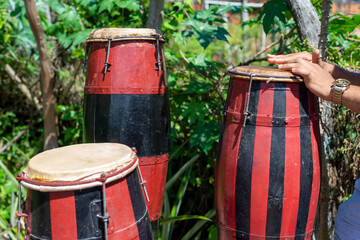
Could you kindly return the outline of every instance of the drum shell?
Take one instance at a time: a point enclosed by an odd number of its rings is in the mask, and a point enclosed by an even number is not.
[[[103,210],[102,187],[93,187],[90,188],[72,191],[50,192],[42,192],[28,188],[27,205],[28,218],[26,223],[28,231],[27,235],[28,239],[51,239],[55,240],[86,239],[104,239],[103,223],[96,215],[103,215]],[[148,212],[144,201],[137,171],[135,169],[125,177],[106,184],[106,202],[108,215],[110,216],[108,230],[108,239],[151,239],[151,227]]]
[[[320,172],[318,146],[318,121],[315,106],[316,102],[315,98],[306,88],[304,83],[252,81],[249,100],[248,93],[250,81],[246,78],[231,77],[227,103],[225,107],[226,116],[222,127],[215,173],[215,196],[218,221],[219,239],[311,239],[318,200],[320,184]],[[250,115],[244,127],[244,115],[247,99],[249,104]]]
[[[88,44],[90,49],[89,56],[88,73],[85,88],[84,117],[85,135],[85,142],[112,142],[121,143],[136,148],[141,171],[150,200],[147,204],[151,221],[159,220],[162,210],[163,197],[165,188],[168,161],[169,133],[169,98],[165,78],[165,62],[163,61],[160,72],[157,65],[157,45],[155,40],[136,39],[115,42],[111,44],[109,59],[111,66],[106,74],[103,73],[104,63],[106,56],[107,42],[92,42]],[[160,52],[163,59],[162,42],[159,42]]]

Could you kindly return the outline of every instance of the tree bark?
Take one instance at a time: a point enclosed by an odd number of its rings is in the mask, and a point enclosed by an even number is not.
[[[329,214],[329,185],[328,168],[330,167],[329,162],[331,158],[332,154],[325,151],[324,143],[326,139],[330,139],[334,132],[334,113],[332,108],[327,107],[328,105],[332,106],[332,103],[319,99],[320,110],[322,113],[323,124],[320,125],[321,143],[321,160],[322,164],[321,169],[322,174],[321,179],[320,206],[319,205],[320,215],[320,225],[319,223],[320,231],[320,240],[329,240],[328,218]],[[330,6],[330,0],[322,0],[322,8],[321,29],[319,37],[319,47],[321,55],[322,60],[325,61],[325,57],[326,45],[328,33],[329,16]]]
[[[52,79],[53,75],[52,65],[47,49],[45,39],[45,35],[41,23],[38,11],[34,0],[24,0],[26,10],[29,23],[32,31],[36,40],[37,46],[39,52],[41,69],[40,77],[41,81],[41,85],[43,106],[44,134],[44,151],[58,146],[57,140],[56,127],[56,99],[54,95],[54,83]]]
[[[147,28],[152,28],[161,30],[164,12],[163,13],[164,7],[164,0],[150,0],[149,9],[149,15],[146,24]]]
[[[320,27],[320,23],[319,18],[310,0],[287,0],[287,4],[291,12],[296,23],[299,35],[301,40],[303,41],[307,39],[309,44],[313,47],[317,47],[319,40]]]

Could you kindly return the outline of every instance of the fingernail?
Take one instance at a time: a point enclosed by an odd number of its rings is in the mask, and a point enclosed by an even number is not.
[[[291,70],[292,72],[296,71],[296,68],[292,68]]]

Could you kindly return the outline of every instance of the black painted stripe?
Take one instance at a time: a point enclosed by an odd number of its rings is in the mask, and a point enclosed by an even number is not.
[[[129,95],[115,94],[85,94],[84,114],[85,142],[112,142],[121,143],[131,147],[136,147],[138,157],[150,157],[165,154],[169,152],[169,136],[170,126],[168,94],[133,94]]]
[[[311,198],[313,175],[312,145],[311,140],[311,135],[310,120],[307,126],[305,125],[300,127],[300,142],[301,162],[300,195],[298,213],[295,234],[296,235],[295,240],[304,239],[304,236],[297,236],[306,233],[306,228]],[[299,113],[302,118],[302,121],[307,121],[309,113],[308,91],[303,83],[301,84],[299,89],[300,111]]]
[[[245,125],[242,130],[239,151],[237,167],[236,182],[235,192],[236,204],[236,237],[239,239],[249,239],[250,227],[250,212],[251,190],[251,178],[252,164],[254,144],[255,136],[256,126],[252,125]],[[251,89],[249,105],[249,110],[252,114],[256,115],[258,106],[261,82],[259,81],[253,81]]]
[[[266,235],[270,237],[278,237],[280,236],[282,215],[283,204],[285,161],[285,126],[273,126],[272,129],[271,145],[270,158],[269,189],[268,194],[267,225],[266,226]],[[273,114],[274,118],[286,118],[286,95],[287,83],[278,82],[275,84],[274,95]],[[278,238],[271,238],[276,239]]]
[[[75,197],[77,232],[78,239],[103,239],[103,222],[98,219],[97,215],[103,215],[102,198],[102,191],[100,186],[92,188],[75,191]]]
[[[31,215],[31,239],[52,239],[51,225],[50,204],[50,197],[49,193],[32,190]]]
[[[149,215],[146,206],[145,201],[142,190],[139,180],[139,177],[137,171],[135,170],[126,177],[127,184],[131,200],[133,212],[134,212],[135,221],[137,222],[137,226],[140,240],[151,240],[152,238],[151,226],[150,221]]]

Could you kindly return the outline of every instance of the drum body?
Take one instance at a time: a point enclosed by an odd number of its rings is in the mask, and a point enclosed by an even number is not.
[[[304,83],[288,72],[266,67],[238,67],[228,72],[231,77],[227,102],[225,108],[226,113],[220,137],[219,150],[216,166],[215,195],[218,220],[219,239],[311,239],[316,212],[320,185],[320,171],[318,145],[318,116],[315,109],[316,99],[307,89]]]
[[[169,139],[169,100],[164,57],[162,36],[151,29],[100,29],[90,34],[87,43],[89,49],[88,68],[85,89],[84,115],[85,135],[85,142],[108,142],[121,143],[136,148],[140,166],[143,177],[146,182],[146,187],[150,201],[147,204],[151,221],[156,223],[153,228],[157,228],[161,214],[168,165]],[[104,63],[107,59],[108,38],[112,39],[108,60],[111,65],[108,71],[104,74]]]
[[[94,239],[98,240],[105,239],[152,239],[150,222],[137,171],[138,161],[136,155],[131,155],[131,159],[126,160],[126,164],[121,164],[116,167],[117,163],[109,168],[109,162],[101,162],[102,158],[107,158],[108,151],[119,153],[119,148],[124,148],[128,158],[131,149],[119,144],[81,144],[47,151],[38,155],[31,159],[29,164],[22,176],[17,180],[28,189],[27,202],[26,239],[51,239],[55,240]],[[46,178],[41,172],[42,164],[39,160],[42,156],[54,158],[46,160],[56,169],[61,169],[55,173],[50,171]],[[63,163],[61,154],[65,151],[70,152],[65,157],[71,160],[74,166],[65,171],[58,163]],[[76,158],[90,148],[96,149],[99,153],[94,153],[86,160]],[[87,173],[83,175],[80,168],[77,172],[76,167],[90,165],[86,168]],[[109,220],[105,232],[104,220],[109,215]],[[91,163],[100,160],[96,167]],[[57,173],[66,173],[59,177]],[[102,168],[105,174],[101,176]],[[88,173],[92,176],[85,177]],[[69,177],[71,171],[73,176]],[[106,203],[104,207],[104,198]],[[106,215],[104,209],[106,207]]]

